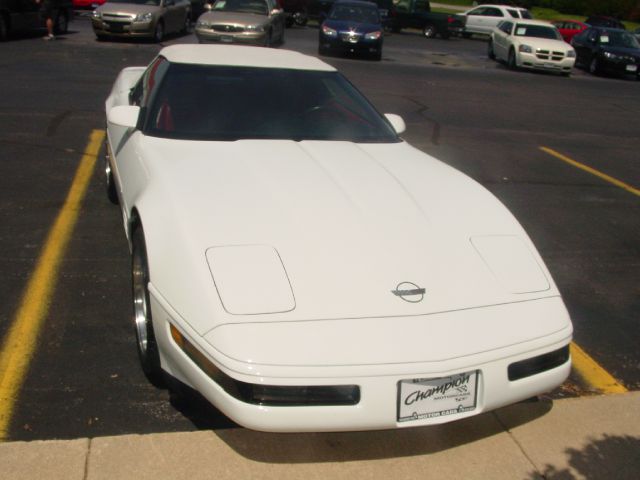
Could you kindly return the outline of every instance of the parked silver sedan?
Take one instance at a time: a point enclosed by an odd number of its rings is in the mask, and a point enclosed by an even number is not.
[[[197,20],[195,32],[200,43],[210,42],[229,43],[236,43],[269,46],[284,42],[285,20],[285,13],[278,5],[275,0],[219,0],[212,6],[211,11],[203,13]]]
[[[186,32],[190,24],[191,4],[189,0],[109,0],[92,12],[92,24],[94,32],[99,40],[109,37],[143,37],[150,38],[159,43],[167,33]]]

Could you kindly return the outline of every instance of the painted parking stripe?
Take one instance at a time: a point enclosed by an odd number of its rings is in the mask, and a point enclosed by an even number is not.
[[[576,372],[588,386],[603,393],[623,393],[628,390],[622,385],[580,347],[576,344],[572,342],[570,349],[572,357],[573,367]],[[627,191],[635,195],[640,196],[640,191],[628,184],[595,169],[570,158],[554,150],[547,147],[541,146],[540,150],[575,167],[594,175],[603,180]]]
[[[592,358],[580,347],[572,341],[570,348],[573,368],[586,384],[592,388],[606,394],[623,393],[628,391],[625,387],[615,380],[615,378],[610,374]]]
[[[105,133],[103,130],[94,130],[90,136],[89,141],[76,173],[64,204],[57,217],[49,233],[35,268],[30,278],[11,326],[0,351],[0,441],[6,440],[13,410],[36,347],[39,332],[46,316],[56,285],[60,264],[76,223]]]
[[[598,177],[605,181],[623,189],[637,196],[640,196],[640,190],[630,185],[604,173],[570,158],[554,150],[547,147],[541,146],[540,149],[546,153],[571,165]]]

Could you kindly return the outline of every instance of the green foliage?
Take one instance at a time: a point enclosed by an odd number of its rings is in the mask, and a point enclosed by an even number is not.
[[[547,8],[551,8],[563,13],[589,16],[590,15],[605,15],[623,19],[630,19],[634,10],[638,9],[639,0],[539,0],[537,5]]]

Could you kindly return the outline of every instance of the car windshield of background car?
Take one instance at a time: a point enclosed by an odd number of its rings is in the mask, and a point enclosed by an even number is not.
[[[367,143],[394,143],[400,141],[392,127],[358,91],[339,72],[311,71],[287,69],[172,64],[152,97],[152,101],[145,116],[144,133],[155,137],[197,140],[230,141],[246,139],[328,140]]]
[[[377,8],[372,8],[356,6],[351,6],[341,5],[335,7],[332,11],[329,18],[333,20],[357,22],[363,23],[374,24],[380,23]]]
[[[159,6],[161,2],[161,0],[108,0],[108,3],[127,4],[145,5],[152,6]]]
[[[621,32],[609,31],[611,32],[604,33],[600,35],[599,42],[601,45],[605,45],[614,47],[631,48],[637,49],[640,48],[640,45],[635,37],[625,32]]]
[[[263,0],[220,0],[214,4],[213,11],[220,11],[244,13],[263,15],[268,15],[268,8],[266,2]]]
[[[551,39],[558,40],[562,40],[560,35],[556,28],[536,25],[517,24],[514,35],[519,36],[541,38]]]

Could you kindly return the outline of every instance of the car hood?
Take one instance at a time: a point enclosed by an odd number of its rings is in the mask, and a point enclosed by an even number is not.
[[[95,11],[102,14],[127,14],[133,16],[146,13],[156,13],[162,10],[162,7],[153,5],[126,4],[122,3],[108,3],[108,2],[96,8]]]
[[[359,144],[323,141],[277,141],[193,142],[145,137],[140,144],[151,185],[145,204],[161,213],[163,232],[144,231],[157,238],[149,244],[150,256],[182,256],[174,262],[152,262],[152,280],[155,288],[183,315],[194,308],[192,282],[201,281],[210,285],[208,313],[186,316],[200,334],[224,323],[404,316],[464,309],[559,295],[543,263],[521,226],[491,194],[473,180],[403,142],[392,144]]]
[[[550,39],[537,38],[533,37],[513,37],[517,40],[518,44],[525,44],[537,49],[550,50],[558,50],[566,52],[568,50],[572,50],[573,47],[569,45],[562,39],[558,40]]]
[[[352,21],[330,20],[326,20],[324,23],[326,26],[341,32],[351,31],[364,34],[376,31],[382,31],[382,26],[378,24],[361,23]]]
[[[254,14],[250,13],[234,12],[213,11],[211,12],[207,12],[199,17],[198,22],[207,22],[219,24],[250,25],[259,25],[267,23],[269,19],[269,17],[265,15]]]

